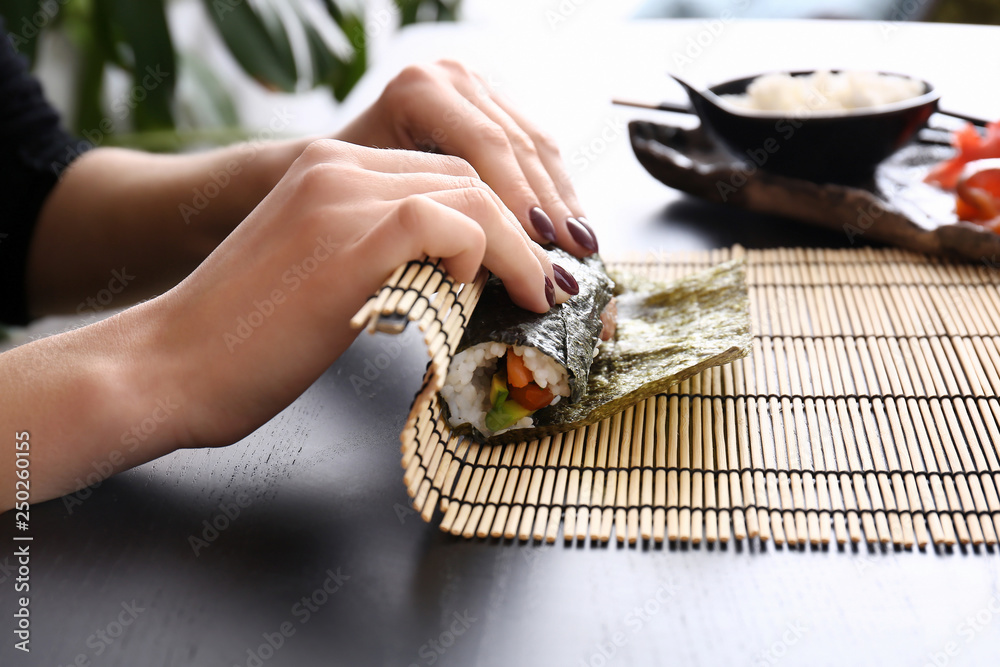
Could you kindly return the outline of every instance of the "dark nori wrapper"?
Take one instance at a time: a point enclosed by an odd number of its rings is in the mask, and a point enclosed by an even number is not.
[[[730,261],[674,281],[657,281],[623,272],[614,274],[618,304],[618,323],[615,338],[604,343],[586,374],[586,392],[574,401],[563,399],[555,405],[538,411],[533,415],[535,427],[511,430],[485,439],[468,424],[452,428],[456,433],[472,435],[491,444],[525,441],[599,422],[708,368],[746,356],[751,346],[751,334],[745,260]],[[476,339],[476,334],[469,334],[469,343],[463,337],[462,348],[492,339],[511,344],[532,345],[558,359],[547,350],[529,341],[530,327],[518,326],[535,315],[509,304],[516,311],[508,314],[514,333],[494,329],[495,338]],[[596,323],[583,330],[601,332],[599,316],[607,299],[598,307],[574,306],[581,315],[588,310]],[[556,350],[559,346],[550,341],[545,345]],[[578,297],[573,297],[562,308]]]
[[[560,249],[549,249],[548,253],[552,261],[569,271],[580,285],[580,293],[542,314],[532,313],[513,304],[500,280],[494,276],[490,277],[456,351],[486,342],[495,342],[536,348],[568,370],[572,401],[579,401],[586,392],[593,353],[603,327],[600,316],[613,294],[614,284],[607,274],[599,257],[595,256],[580,260]]]

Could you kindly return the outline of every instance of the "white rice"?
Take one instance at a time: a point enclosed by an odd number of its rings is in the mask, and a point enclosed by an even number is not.
[[[490,408],[489,399],[489,387],[497,366],[497,360],[505,355],[510,346],[501,343],[487,342],[468,348],[453,356],[441,395],[447,401],[450,412],[450,422],[453,427],[467,422],[486,435],[493,435],[485,425],[485,417]],[[513,346],[514,352],[522,357],[525,365],[533,374],[535,382],[541,387],[548,387],[555,395],[554,404],[564,396],[571,396],[567,371],[552,358],[531,347]],[[529,415],[498,434],[511,429],[532,427],[533,421]]]
[[[850,71],[839,73],[827,71],[818,71],[809,75],[797,76],[782,73],[766,74],[757,78],[748,86],[746,94],[720,96],[727,102],[735,106],[751,110],[787,112],[802,114],[849,110],[884,106],[924,94],[924,87],[921,81],[904,77],[864,71]]]

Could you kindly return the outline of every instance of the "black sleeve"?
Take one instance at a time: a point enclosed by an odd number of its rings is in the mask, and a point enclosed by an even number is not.
[[[58,114],[45,99],[40,85],[28,70],[26,61],[15,52],[2,18],[0,18],[0,136],[0,322],[11,324],[25,324],[29,319],[26,290],[26,275],[27,256],[36,222],[44,200],[57,182],[59,175],[74,158],[91,146],[87,142],[74,140],[61,128]]]

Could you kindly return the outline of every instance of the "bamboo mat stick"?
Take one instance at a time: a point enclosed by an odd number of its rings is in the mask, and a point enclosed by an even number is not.
[[[654,500],[654,489],[653,470],[655,450],[656,396],[647,399],[644,403],[643,434],[642,438],[643,444],[642,463],[639,504],[640,502],[639,531],[643,540],[647,541],[653,538],[653,517],[652,508]]]
[[[522,442],[512,447],[506,447],[505,450],[514,450],[512,460],[508,469],[503,469],[499,472],[504,474],[504,480],[499,473],[494,485],[493,502],[496,508],[493,520],[488,523],[487,531],[490,537],[510,539],[515,533],[512,527],[508,534],[507,528],[517,487],[520,475],[523,469],[526,478],[529,472],[525,468],[525,459],[530,449],[532,462],[538,443],[537,439],[529,442]],[[481,526],[486,525],[485,516]],[[516,526],[516,519],[511,525]]]
[[[595,477],[595,470],[599,446],[598,441],[600,430],[600,424],[593,424],[587,428],[586,446],[583,459],[583,468],[580,478],[579,492],[577,502],[578,508],[578,515],[576,521],[576,540],[581,543],[586,540],[590,526],[590,514],[594,496]],[[599,510],[592,512],[597,515]]]
[[[547,529],[549,522],[549,516],[555,512],[552,506],[556,477],[556,469],[559,463],[564,435],[556,434],[552,439],[548,462],[542,489],[542,498],[533,533],[535,541],[545,541],[551,543],[555,541],[554,533],[550,539]]]
[[[691,441],[690,433],[692,418],[691,398],[692,380],[684,380],[680,388],[681,396],[679,406],[679,438],[678,442],[679,462],[679,473],[678,482],[679,488],[678,505],[678,538],[683,541],[690,541],[692,536],[691,515],[692,498]]]
[[[680,388],[686,385],[681,384],[670,388],[668,395],[668,421],[670,427],[667,433],[667,489],[666,536],[671,542],[676,541],[680,538],[679,508],[680,504],[680,472],[679,445],[680,431],[683,427],[680,416],[680,399],[678,395]]]
[[[627,497],[627,520],[628,540],[630,544],[635,544],[639,537],[639,516],[638,507],[641,496],[640,481],[642,454],[642,426],[645,416],[645,402],[640,402],[635,405],[634,412],[630,421],[632,434],[630,446],[630,452]]]
[[[536,462],[539,451],[539,440],[533,440],[530,444],[524,459],[523,468],[515,468],[510,479],[513,490],[513,495],[505,500],[504,508],[509,510],[509,515],[503,528],[503,537],[509,540],[517,538],[521,539],[519,529],[522,515],[525,510],[525,504],[532,479],[532,472],[537,470]],[[512,483],[516,481],[516,488]]]
[[[561,454],[558,464],[558,469],[550,507],[549,520],[545,530],[545,540],[551,543],[556,540],[559,526],[563,517],[565,506],[565,494],[568,475],[568,470],[572,460],[574,445],[577,435],[577,431],[569,431],[563,435]]]
[[[545,477],[551,437],[547,436],[541,439],[535,459],[536,463],[531,472],[527,495],[524,501],[525,505],[518,532],[518,540],[527,541],[533,537],[532,531],[537,507],[541,501],[542,484]]]
[[[564,540],[568,542],[572,541],[576,535],[576,523],[579,498],[580,479],[587,439],[586,433],[587,429],[579,429],[574,432],[575,440],[568,478],[564,517],[563,521],[564,529]]]
[[[737,519],[736,524],[737,538],[742,540],[744,536],[754,539],[759,535],[757,513],[753,505],[755,498],[753,486],[753,476],[750,471],[752,465],[747,415],[748,409],[743,371],[744,365],[741,359],[727,365],[731,372],[733,392],[737,397],[734,402],[736,436],[732,441],[739,450],[737,459],[740,471],[739,483],[734,492],[735,506],[744,510],[741,512],[737,510],[735,517],[742,517],[742,521]],[[745,533],[740,529],[745,527]]]
[[[653,515],[653,538],[659,544],[666,538],[666,513],[665,509],[667,502],[667,437],[666,433],[667,425],[666,421],[667,413],[667,397],[659,394],[656,398],[656,411],[655,460],[656,471],[655,476],[655,488],[653,498],[653,504],[655,508]]]
[[[475,533],[477,537],[484,538],[488,536],[499,537],[501,531],[498,530],[496,535],[491,535],[491,531],[499,510],[499,505],[502,499],[505,486],[515,456],[519,450],[523,459],[524,442],[514,446],[497,447],[496,455],[499,457],[498,468],[488,470],[483,486],[484,493],[488,492],[482,512],[476,524]]]
[[[704,457],[702,397],[702,374],[691,377],[691,391],[693,395],[691,402],[691,433],[689,446],[691,450],[690,504],[691,508],[690,520],[691,542],[696,545],[702,541],[704,525],[703,509],[704,505],[704,488],[703,484],[704,468]]]
[[[718,367],[710,369],[712,383],[711,420],[713,427],[711,431],[716,455],[713,468],[717,471],[710,488],[716,490],[717,498],[713,498],[709,506],[717,508],[716,516],[713,520],[717,527],[716,538],[720,543],[727,543],[731,536],[730,510],[732,503],[730,496],[730,465],[728,461],[727,435],[723,397],[723,368]],[[706,493],[710,490],[707,486]]]
[[[602,542],[608,542],[610,538],[617,516],[616,508],[620,457],[620,448],[622,440],[622,412],[614,415],[611,419],[608,459],[608,473],[603,498],[602,524],[600,533]]]
[[[591,541],[606,543],[610,538],[610,533],[605,533],[603,519],[606,512],[610,514],[606,509],[606,490],[609,461],[609,447],[611,419],[604,419],[599,424],[598,448],[591,501],[590,524],[589,531]],[[610,521],[607,526],[610,530]]]

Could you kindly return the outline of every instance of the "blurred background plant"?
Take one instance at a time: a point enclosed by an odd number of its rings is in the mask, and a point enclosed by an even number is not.
[[[224,143],[247,137],[232,99],[217,70],[200,57],[178,52],[168,16],[168,0],[0,0],[0,13],[6,21],[7,37],[18,51],[34,63],[39,52],[40,38],[48,32],[60,34],[71,46],[74,71],[65,125],[77,135],[100,135],[101,143],[167,150],[208,143]],[[290,93],[325,87],[338,102],[343,100],[367,69],[372,29],[386,28],[389,16],[366,22],[366,2],[359,0],[199,0],[228,53],[250,77],[266,90]],[[423,21],[455,21],[461,0],[394,0],[400,26]],[[124,93],[111,98],[106,86],[112,72],[125,75]],[[178,80],[191,82],[183,100],[178,100]]]

